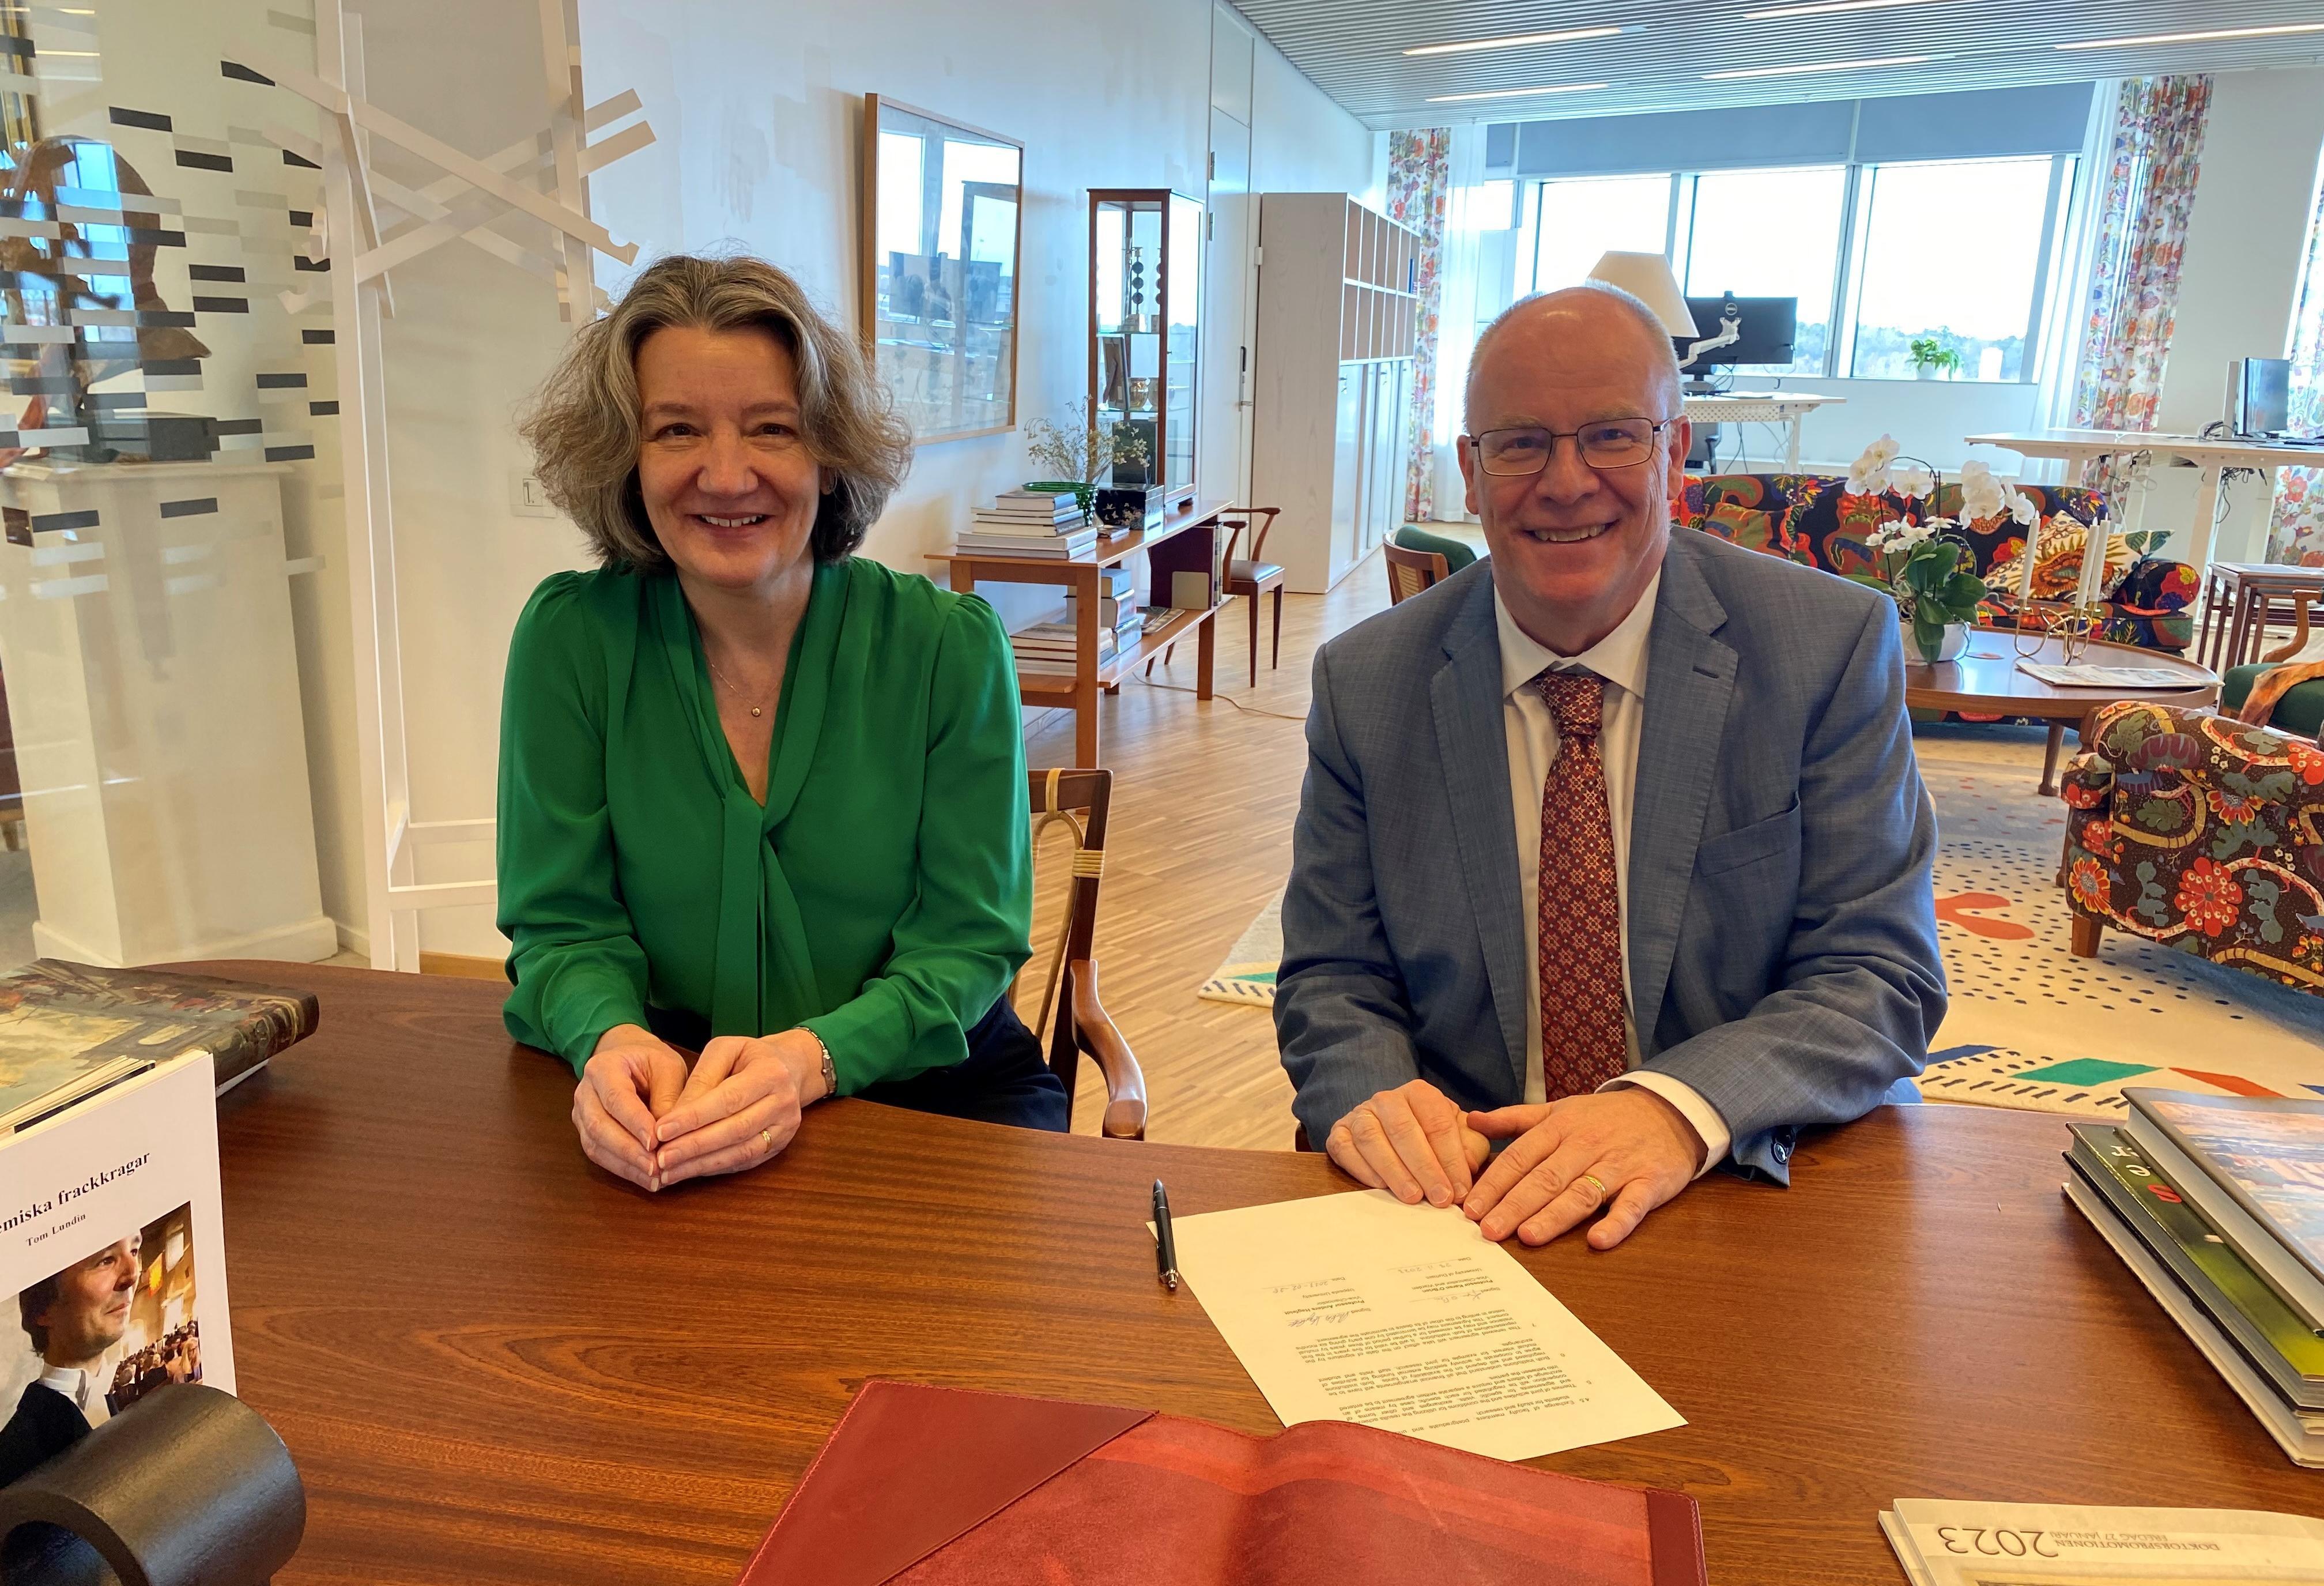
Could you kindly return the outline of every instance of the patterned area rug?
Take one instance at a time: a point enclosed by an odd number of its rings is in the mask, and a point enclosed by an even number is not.
[[[2037,795],[2043,733],[2038,729],[1949,724],[1916,728],[1916,750],[1939,816],[1938,914],[1951,1000],[1921,1083],[1927,1099],[2107,1118],[2124,1111],[2123,1088],[2141,1084],[2210,1093],[2324,1095],[2324,1000],[2109,929],[2096,961],[2069,954],[2070,910],[2053,879],[2063,834],[2064,806]],[[1279,900],[1254,920],[1198,995],[1214,1000],[1269,1008],[1281,950]]]

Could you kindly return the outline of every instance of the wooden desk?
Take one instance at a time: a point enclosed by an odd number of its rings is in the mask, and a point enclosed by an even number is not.
[[[1176,1148],[1012,1131],[841,1101],[813,1111],[790,1152],[768,1169],[647,1196],[586,1166],[571,1138],[568,1071],[501,1033],[496,987],[475,982],[272,964],[209,966],[319,991],[321,1031],[220,1103],[225,1203],[240,1389],[287,1439],[309,1489],[308,1538],[280,1586],[729,1585],[857,1384],[872,1375],[1151,1406],[1263,1434],[1277,1424],[1191,1294],[1161,1291],[1143,1222],[1157,1175],[1181,1215],[1350,1187],[1322,1157]],[[1875,1513],[1898,1496],[2318,1510],[2324,1480],[2295,1469],[2059,1192],[2067,1130],[2053,1117],[1934,1105],[1891,1110],[1801,1144],[1789,1192],[1713,1175],[1602,1256],[1569,1239],[1520,1259],[1690,1420],[1689,1426],[1539,1462],[1584,1476],[1684,1488],[1701,1500],[1711,1580],[1735,1586],[1899,1582]]]
[[[1192,503],[1171,510],[1156,529],[1115,533],[1100,540],[1091,556],[1074,558],[1048,558],[958,550],[929,557],[947,565],[949,588],[968,593],[979,581],[1063,586],[1075,595],[1077,654],[1074,677],[1019,673],[1020,696],[1028,706],[1064,706],[1075,712],[1076,767],[1100,767],[1099,697],[1135,666],[1189,636],[1197,642],[1197,698],[1212,698],[1216,635],[1213,620],[1221,606],[1219,518],[1231,503],[1222,499]],[[1141,604],[1151,610],[1169,606],[1170,575],[1181,571],[1201,572],[1213,596],[1207,609],[1183,611],[1143,632],[1138,641],[1101,660],[1098,655],[1101,573],[1141,550],[1148,552],[1151,583]]]

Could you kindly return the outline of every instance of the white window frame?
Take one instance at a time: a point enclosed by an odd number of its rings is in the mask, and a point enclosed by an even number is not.
[[[1969,382],[1982,384],[2034,384],[2040,380],[2044,328],[2052,323],[2071,235],[2070,217],[2082,200],[2089,176],[2076,152],[2052,153],[2043,218],[2019,373],[2012,381]],[[1845,162],[1838,246],[1821,379],[1849,378],[1856,344],[1871,204],[1866,201],[1874,162]],[[1664,255],[1675,265],[1691,244],[1696,183],[1701,177],[1736,169],[1712,167],[1669,172],[1670,195]],[[1543,189],[1554,181],[1597,180],[1592,176],[1533,178],[1518,183],[1518,257],[1530,290],[1536,290]],[[1999,156],[1966,156],[1958,162],[1982,162]],[[1801,169],[1826,169],[1831,162],[1812,162]],[[1914,161],[1886,163],[1951,163],[1956,161]]]

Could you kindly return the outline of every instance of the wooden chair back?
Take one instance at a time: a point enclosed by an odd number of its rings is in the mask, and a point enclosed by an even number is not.
[[[1082,1053],[1095,1059],[1104,1078],[1109,1099],[1100,1130],[1110,1137],[1143,1139],[1147,1108],[1142,1072],[1100,1003],[1093,950],[1111,795],[1111,771],[1104,770],[1059,769],[1028,771],[1028,809],[1033,821],[1032,844],[1037,852],[1047,831],[1062,826],[1074,837],[1063,919],[1048,967],[1038,1019],[1027,1021],[1045,1045],[1048,1065],[1073,1096]],[[1011,997],[1014,1001],[1025,975],[1021,969]]]
[[[1277,507],[1230,508],[1220,516],[1219,522],[1231,531],[1222,558],[1222,566],[1237,559],[1236,549],[1242,534],[1256,520],[1257,527],[1248,560],[1262,561],[1266,540],[1281,509]]]
[[[1447,558],[1440,552],[1410,550],[1391,542],[1382,544],[1392,605],[1428,588],[1449,575]]]

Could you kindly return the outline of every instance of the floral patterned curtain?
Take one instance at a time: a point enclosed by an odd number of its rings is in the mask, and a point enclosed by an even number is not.
[[[2300,278],[2298,300],[2292,322],[2288,428],[2297,434],[2324,434],[2324,174],[2320,174],[2316,198],[2312,198],[2308,245]],[[2280,472],[2265,559],[2272,562],[2301,566],[2324,566],[2324,468],[2286,467]]]
[[[1434,517],[1434,414],[1441,289],[1439,274],[1450,187],[1450,129],[1396,132],[1391,135],[1387,189],[1388,217],[1416,230],[1420,235],[1417,268],[1416,342],[1412,381],[1404,520],[1423,522]]]
[[[2210,78],[2201,76],[2126,79],[2120,86],[2101,205],[2074,401],[2075,426],[2137,430],[2151,429],[2174,327],[2180,266],[2194,194],[2210,94]]]

